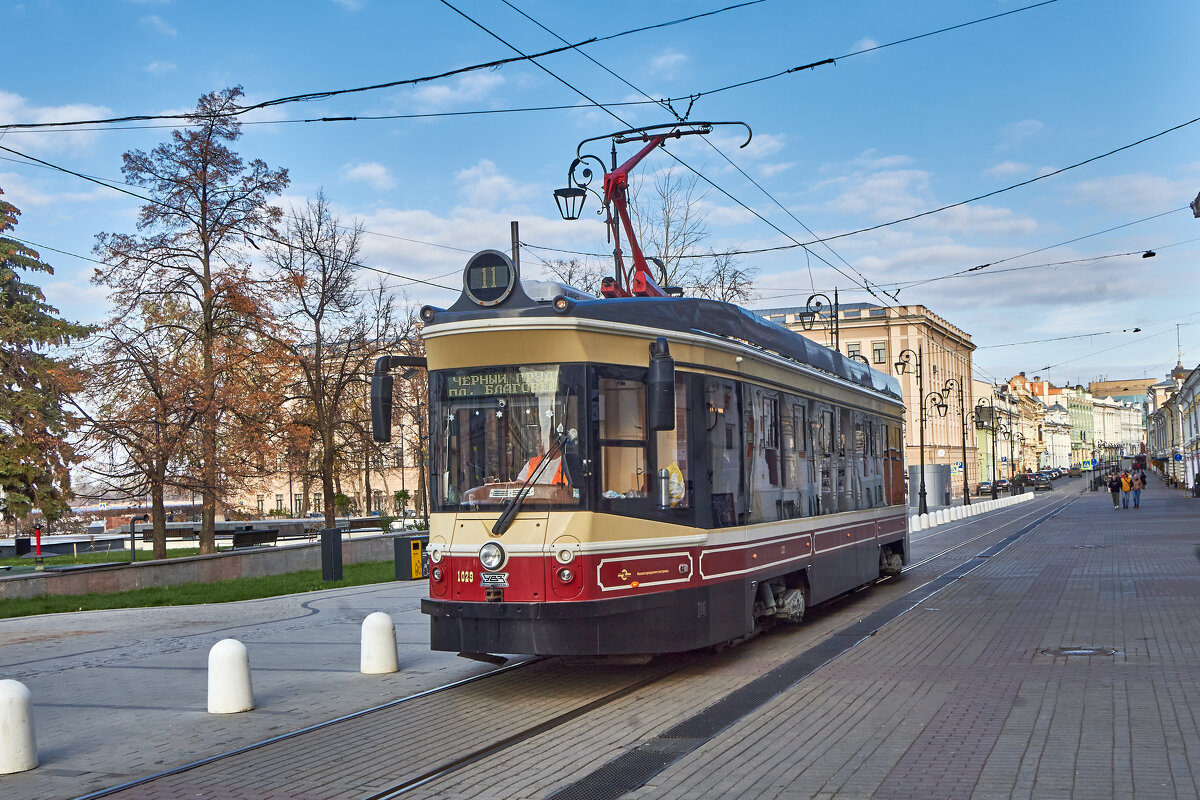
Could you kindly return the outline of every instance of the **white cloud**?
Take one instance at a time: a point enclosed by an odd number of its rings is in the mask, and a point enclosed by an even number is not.
[[[1005,161],[992,166],[983,170],[983,174],[991,177],[1000,178],[1009,178],[1028,173],[1030,170],[1030,166],[1023,163],[1011,161]]]
[[[766,178],[773,177],[786,171],[796,166],[796,162],[781,162],[783,163],[765,164],[760,166],[759,171],[762,176]]]
[[[1003,127],[998,133],[999,141],[996,147],[997,150],[1004,150],[1016,148],[1027,140],[1041,133],[1044,128],[1044,124],[1036,120],[1024,120]]]
[[[367,162],[358,164],[345,164],[342,168],[342,175],[345,180],[368,183],[372,188],[381,191],[395,187],[395,181],[385,166],[376,162]]]
[[[0,90],[0,119],[16,123],[43,123],[107,117],[113,114],[108,107],[84,104],[70,104],[58,106],[32,106],[21,96]],[[51,152],[76,151],[86,148],[99,134],[92,131],[82,131],[65,128],[49,132],[24,132],[10,131],[7,135],[5,145],[24,151],[47,151]]]
[[[144,26],[160,36],[175,37],[178,33],[176,29],[159,16],[155,15],[148,15],[140,18],[139,22]]]
[[[143,70],[152,75],[162,75],[176,70],[176,65],[170,62],[154,61],[147,65]]]
[[[337,4],[349,10],[354,11],[360,10],[363,6],[362,0],[332,0]]]
[[[454,105],[469,102],[478,103],[506,82],[502,75],[490,72],[474,72],[462,76],[456,80],[438,82],[422,86],[412,92],[414,104],[425,111],[438,111]]]
[[[474,165],[459,171],[453,176],[469,208],[497,210],[509,208],[525,199],[533,197],[537,190],[531,185],[522,185],[499,171],[495,163],[486,159],[482,159]]]
[[[17,173],[0,173],[0,187],[4,192],[4,199],[23,211],[34,207],[59,209],[66,203],[81,202],[111,201],[114,195],[112,190],[98,186],[85,192],[49,192],[40,187],[36,182],[31,181]]]
[[[878,41],[871,38],[864,38],[859,40],[852,46],[851,53],[855,53],[879,47]]]
[[[655,77],[669,80],[675,78],[681,69],[689,60],[688,55],[672,50],[667,50],[651,60],[650,70]]]
[[[1156,213],[1184,204],[1194,197],[1195,185],[1187,181],[1171,181],[1161,176],[1142,173],[1095,179],[1081,182],[1072,187],[1071,198],[1074,203],[1098,206],[1133,215]]]

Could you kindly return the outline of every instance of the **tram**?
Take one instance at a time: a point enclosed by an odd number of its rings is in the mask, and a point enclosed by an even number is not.
[[[429,595],[421,604],[431,623],[431,648],[468,654],[625,655],[679,652],[737,641],[780,621],[800,621],[807,607],[899,571],[910,556],[905,501],[902,395],[897,380],[729,303],[667,295],[637,255],[632,275],[619,268],[600,299],[552,282],[522,281],[510,257],[488,249],[467,261],[461,297],[447,309],[421,309],[429,380],[430,513]],[[389,437],[391,382],[388,370],[409,361],[385,356],[377,365],[372,390],[376,439]]]

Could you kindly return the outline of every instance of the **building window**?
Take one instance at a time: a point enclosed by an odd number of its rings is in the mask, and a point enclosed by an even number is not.
[[[257,505],[259,514],[261,515],[265,514],[265,495],[257,495]]]
[[[857,356],[861,355],[861,343],[851,343],[847,345],[847,355],[851,357]]]
[[[283,494],[276,494],[276,510],[281,511],[285,511],[285,498]]]
[[[302,516],[304,512],[304,496],[298,493],[294,495],[293,511],[292,512],[294,516]]]
[[[323,497],[322,493],[315,493],[313,496],[313,510],[323,510]]]
[[[887,363],[886,342],[872,342],[873,358],[873,362],[877,364],[882,364]]]

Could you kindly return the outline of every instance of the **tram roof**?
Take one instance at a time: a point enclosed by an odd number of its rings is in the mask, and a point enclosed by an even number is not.
[[[566,317],[659,328],[669,331],[704,335],[732,340],[809,366],[903,402],[903,397],[899,381],[893,376],[872,368],[733,304],[700,298],[672,297],[642,297],[572,300],[570,309],[564,313],[555,311],[551,303],[535,301],[519,288],[502,302],[492,307],[480,307],[464,293],[448,310],[432,309],[435,315],[433,323],[503,318],[559,318]]]

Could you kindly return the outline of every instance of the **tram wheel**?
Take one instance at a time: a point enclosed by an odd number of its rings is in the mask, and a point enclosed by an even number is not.
[[[798,623],[802,621],[806,608],[806,597],[803,587],[797,587],[785,591],[777,604],[776,618],[785,620],[792,623]]]

